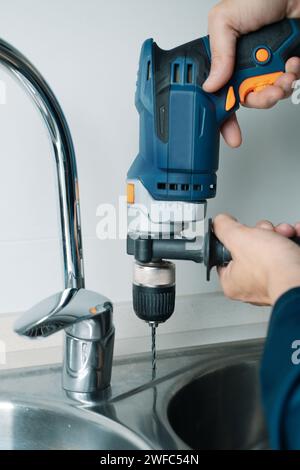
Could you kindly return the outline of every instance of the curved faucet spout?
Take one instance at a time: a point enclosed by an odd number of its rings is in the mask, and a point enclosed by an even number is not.
[[[114,339],[114,328],[112,319],[113,309],[112,303],[105,297],[99,294],[85,289],[84,278],[78,180],[74,148],[69,128],[62,110],[54,94],[39,72],[19,51],[0,39],[0,64],[4,65],[18,80],[28,92],[39,110],[48,130],[51,139],[56,165],[58,184],[65,285],[63,290],[39,303],[25,313],[15,324],[15,332],[33,338],[48,336],[62,329],[65,330],[64,362],[63,367],[63,387],[74,399],[88,401],[109,388],[111,376]]]
[[[84,288],[84,277],[79,197],[77,170],[74,148],[69,128],[61,107],[52,91],[37,69],[16,49],[0,38],[0,64],[5,66],[24,87],[31,97],[39,110],[48,130],[51,139],[56,166],[58,185],[61,228],[61,234],[64,268],[64,278],[65,288]]]

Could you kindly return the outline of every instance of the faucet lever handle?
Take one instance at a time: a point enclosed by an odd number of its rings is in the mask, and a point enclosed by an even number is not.
[[[16,322],[14,327],[15,333],[33,338],[50,336],[60,330],[70,327],[76,323],[86,320],[96,319],[106,313],[107,323],[105,326],[107,332],[112,326],[112,314],[113,307],[111,302],[105,297],[98,293],[82,288],[68,288],[45,299],[34,306],[22,315]]]

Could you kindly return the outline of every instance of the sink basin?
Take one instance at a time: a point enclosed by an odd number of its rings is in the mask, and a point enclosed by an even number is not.
[[[107,450],[122,449],[148,449],[149,445],[124,426],[100,415],[96,415],[88,411],[65,406],[50,406],[42,404],[28,404],[20,402],[2,400],[0,404],[0,450],[11,450],[15,449],[24,450],[57,449],[61,450],[72,449]]]
[[[207,373],[203,372],[186,383],[177,391],[170,401],[167,412],[169,421],[176,434],[192,449],[268,449],[267,435],[260,403],[260,396],[258,374],[258,361],[249,361],[234,364],[214,367]]]
[[[61,366],[57,364],[0,371],[0,449],[80,449],[103,450],[163,449],[167,450],[204,449],[260,449],[269,448],[260,405],[258,367],[263,347],[263,340],[248,340],[238,342],[204,345],[186,349],[177,349],[160,353],[157,379],[152,381],[148,354],[117,358],[114,363],[111,392],[98,401],[84,404],[65,394],[61,387]]]

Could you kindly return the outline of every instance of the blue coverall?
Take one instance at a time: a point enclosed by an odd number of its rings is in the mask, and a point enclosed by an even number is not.
[[[274,306],[270,322],[261,368],[262,398],[268,427],[271,449],[300,449],[300,362],[300,326],[300,287],[290,290],[281,296]],[[299,355],[295,348],[299,339]]]

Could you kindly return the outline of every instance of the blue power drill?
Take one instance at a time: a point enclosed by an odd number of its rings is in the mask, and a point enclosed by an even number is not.
[[[207,200],[216,196],[219,155],[220,127],[244,102],[248,94],[273,84],[284,71],[286,61],[291,57],[300,55],[300,19],[287,19],[244,36],[238,39],[235,71],[227,85],[217,93],[208,94],[201,88],[210,71],[211,58],[209,37],[201,38],[168,51],[163,50],[151,39],[144,42],[141,52],[136,93],[136,106],[140,116],[140,142],[139,153],[128,172],[127,187],[128,209],[128,228],[127,253],[134,256],[133,305],[137,316],[155,326],[172,316],[175,305],[175,265],[168,260],[189,260],[206,264],[208,281],[212,266],[225,266],[231,259],[230,254],[214,235],[211,220],[205,225]]]

